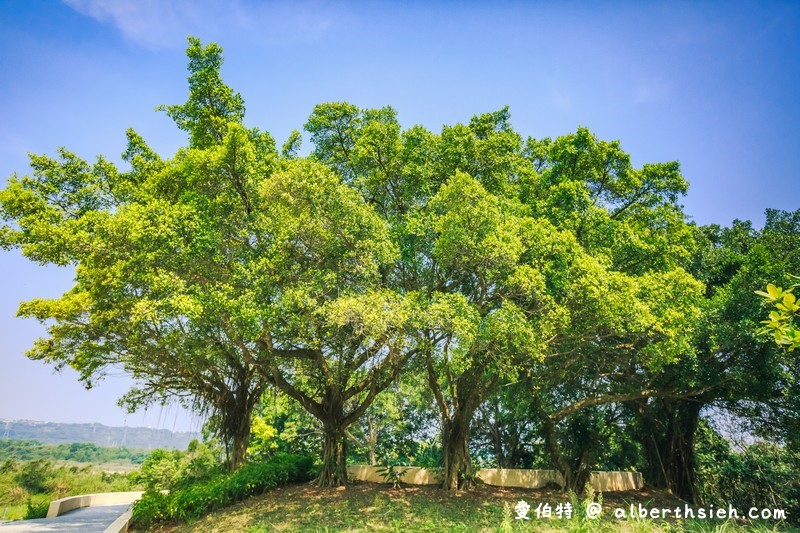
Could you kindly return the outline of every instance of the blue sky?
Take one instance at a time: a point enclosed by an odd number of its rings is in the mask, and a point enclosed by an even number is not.
[[[737,217],[761,225],[765,208],[796,209],[800,206],[800,3],[796,2],[407,2],[332,3],[183,0],[0,0],[0,179],[28,172],[27,152],[51,154],[62,145],[90,160],[100,153],[117,162],[124,148],[124,129],[134,127],[161,155],[171,155],[186,139],[155,106],[186,100],[185,50],[187,34],[219,42],[225,50],[224,79],[245,97],[248,124],[270,131],[281,144],[293,128],[301,129],[315,103],[346,100],[364,107],[393,105],[405,127],[420,123],[433,130],[510,104],[513,126],[526,137],[558,136],[585,125],[603,139],[619,139],[636,164],[677,159],[692,187],[683,202],[687,212],[698,224],[729,224]],[[70,270],[34,266],[14,251],[0,253],[0,417],[187,428],[199,422],[176,408],[125,416],[114,403],[128,386],[123,376],[112,377],[93,391],[84,391],[70,370],[54,375],[51,368],[22,355],[43,330],[37,323],[13,318],[20,300],[57,295],[70,288]]]

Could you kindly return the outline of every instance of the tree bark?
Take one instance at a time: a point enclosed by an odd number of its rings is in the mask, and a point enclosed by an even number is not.
[[[498,468],[507,468],[508,466],[506,462],[503,445],[501,429],[498,427],[499,423],[495,421],[492,422],[489,430],[491,435],[492,444]]]
[[[221,419],[221,433],[226,443],[228,462],[228,466],[231,471],[238,469],[246,463],[251,429],[252,417],[256,403],[260,400],[263,388],[260,384],[251,388],[251,374],[246,374],[242,379],[236,394],[226,395],[218,408]]]
[[[346,456],[347,450],[346,427],[345,422],[343,397],[338,387],[328,386],[322,406],[323,416],[321,420],[324,430],[324,440],[321,470],[316,484],[321,487],[344,486],[347,482]]]
[[[321,487],[326,487],[343,486],[347,483],[346,454],[346,446],[345,429],[332,421],[324,425],[324,440],[321,469],[317,481],[317,485]]]
[[[377,430],[374,429],[372,421],[370,421],[368,435],[368,446],[369,462],[371,466],[377,465],[377,455],[376,451],[378,434],[377,435]]]
[[[447,490],[456,490],[462,488],[467,488],[471,485],[472,469],[468,446],[471,420],[473,414],[471,410],[463,409],[456,409],[452,418],[444,421],[442,435],[444,462],[443,469],[444,475],[443,488]]]
[[[520,425],[520,422],[512,422],[512,429],[508,430],[508,438],[507,451],[505,455],[505,464],[504,468],[523,468],[522,462],[523,460],[522,435],[525,428],[525,424]]]
[[[635,411],[640,427],[638,438],[641,444],[647,464],[644,474],[648,483],[655,487],[668,489],[675,495],[692,503],[698,503],[698,496],[696,486],[696,464],[695,441],[703,402],[687,400],[661,400],[655,405],[638,405]]]
[[[247,457],[247,450],[249,445],[250,427],[249,422],[246,429],[246,433],[243,432],[234,436],[232,440],[230,454],[230,470],[236,470],[245,464]]]
[[[696,487],[696,463],[695,442],[699,420],[700,404],[695,402],[679,402],[683,404],[674,417],[669,448],[671,452],[670,462],[671,466],[671,478],[670,488],[678,496],[692,503],[698,503],[698,497]]]
[[[580,458],[577,465],[574,467],[561,451],[561,447],[558,441],[558,436],[555,421],[549,417],[545,417],[542,424],[545,440],[545,444],[550,455],[551,459],[562,476],[564,481],[563,489],[581,493],[585,487],[586,483],[590,481],[591,471],[589,467],[590,457],[588,450],[583,453]]]
[[[446,375],[450,392],[450,406],[439,384],[430,354],[427,354],[426,362],[429,384],[440,412],[442,424],[442,441],[444,461],[444,478],[442,486],[447,490],[456,490],[460,488],[468,488],[472,483],[472,469],[468,446],[470,434],[470,428],[474,414],[482,402],[484,397],[489,394],[496,384],[491,380],[483,381],[484,366],[474,366],[456,379],[447,370]]]
[[[559,445],[554,421],[547,417],[545,417],[542,424],[546,447],[553,463],[561,474],[564,482],[563,487],[565,491],[573,485],[573,472],[567,460],[562,453]]]

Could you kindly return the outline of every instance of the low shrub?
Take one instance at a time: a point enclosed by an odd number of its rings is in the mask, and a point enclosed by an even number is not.
[[[218,509],[286,483],[308,481],[313,477],[312,467],[314,459],[304,456],[278,455],[267,461],[249,464],[234,472],[219,474],[193,484],[181,484],[167,494],[149,489],[133,507],[133,522],[136,527],[147,527],[156,522],[167,521],[186,521],[195,520],[207,512]]]
[[[706,423],[700,427],[697,446],[698,468],[698,487],[703,503],[724,506],[731,505],[737,509],[762,508],[777,508],[785,510],[791,523],[800,523],[800,462],[800,454],[785,447],[769,442],[753,442],[741,450],[734,450],[728,441]]]
[[[16,476],[17,483],[32,494],[37,494],[46,493],[50,487],[50,484],[55,475],[53,463],[49,460],[45,459],[36,459],[38,460],[27,461]]]
[[[36,497],[29,497],[27,504],[27,509],[23,519],[31,519],[46,518],[49,509],[50,501],[49,497],[40,495]]]
[[[392,484],[392,488],[398,488],[409,468],[402,468],[401,466],[387,463],[378,468],[376,472],[383,478],[384,482]]]
[[[133,472],[129,475],[133,481],[143,485],[146,491],[155,493],[164,490],[171,490],[196,483],[212,477],[224,471],[223,465],[220,459],[220,451],[211,444],[192,440],[186,451],[158,449],[153,450],[149,456],[143,461],[140,472]]]
[[[21,504],[27,501],[30,495],[28,491],[22,487],[18,486],[6,486],[0,492],[0,502],[14,505]]]

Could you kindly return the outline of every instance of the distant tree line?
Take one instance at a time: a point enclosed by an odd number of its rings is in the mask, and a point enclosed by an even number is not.
[[[77,443],[49,445],[35,440],[22,440],[0,439],[0,461],[15,460],[26,461],[40,459],[49,459],[59,461],[71,461],[98,464],[123,461],[135,464],[141,464],[150,452],[146,450],[129,449],[123,446],[103,447],[90,443]]]
[[[24,420],[0,420],[0,438],[23,440],[37,440],[47,444],[68,444],[76,442],[88,442],[101,446],[126,446],[133,448],[153,449],[157,448],[184,449],[190,441],[199,437],[198,433],[143,427],[117,427],[94,423],[77,423],[43,422]]]

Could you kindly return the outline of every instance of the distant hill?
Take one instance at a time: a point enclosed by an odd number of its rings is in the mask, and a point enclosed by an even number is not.
[[[139,427],[112,427],[97,423],[80,424],[76,423],[61,423],[21,420],[0,419],[0,439],[34,439],[46,444],[56,444],[82,442],[95,444],[99,446],[125,446],[129,448],[146,449],[164,448],[171,449],[185,449],[192,439],[200,439],[200,433],[182,432],[173,432],[167,429],[158,429]]]

